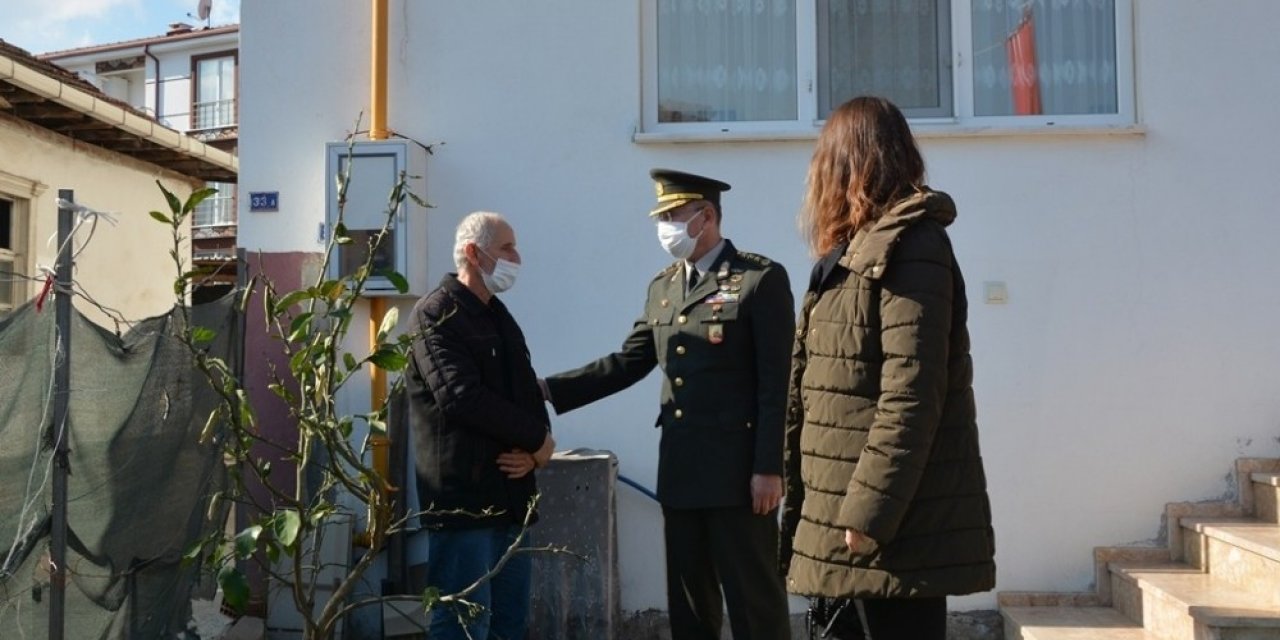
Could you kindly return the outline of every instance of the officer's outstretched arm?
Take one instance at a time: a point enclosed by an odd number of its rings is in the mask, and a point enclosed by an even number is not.
[[[546,383],[552,405],[558,414],[567,412],[605,397],[631,386],[649,374],[657,366],[656,351],[652,329],[644,317],[635,323],[620,350],[596,360],[582,367],[546,378]]]

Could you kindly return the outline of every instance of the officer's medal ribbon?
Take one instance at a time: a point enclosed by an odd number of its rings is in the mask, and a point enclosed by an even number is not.
[[[717,273],[718,291],[713,309],[713,321],[718,319],[718,314],[721,308],[723,302],[722,297],[727,285],[726,280],[730,277],[729,268],[729,260],[723,260]],[[711,344],[721,344],[724,340],[724,325],[718,322],[708,323],[708,332],[707,336],[708,340]]]

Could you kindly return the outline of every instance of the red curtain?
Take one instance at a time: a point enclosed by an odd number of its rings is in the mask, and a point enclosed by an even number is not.
[[[1043,113],[1039,86],[1033,14],[1029,5],[1024,11],[1022,19],[1006,40],[1006,45],[1014,114],[1019,115],[1034,115]]]

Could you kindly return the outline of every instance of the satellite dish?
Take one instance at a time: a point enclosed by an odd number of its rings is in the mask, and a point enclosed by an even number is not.
[[[212,0],[199,0],[197,8],[197,13],[198,19],[207,21],[210,17]]]

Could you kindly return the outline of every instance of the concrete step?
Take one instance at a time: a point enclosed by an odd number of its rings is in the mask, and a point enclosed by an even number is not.
[[[1280,481],[1280,473],[1253,473],[1251,476],[1254,501],[1254,515],[1256,519],[1267,522],[1280,523]]]
[[[1269,595],[1240,587],[1189,565],[1131,566],[1116,564],[1111,567],[1114,607],[1131,620],[1142,625],[1146,631],[1163,640],[1240,640],[1256,638],[1280,638],[1280,608],[1273,605]]]
[[[1256,520],[1232,521],[1186,519],[1181,523],[1184,530],[1184,558],[1187,563],[1229,584],[1268,597],[1271,605],[1280,608],[1280,525]]]
[[[1033,607],[1002,607],[1001,612],[1004,618],[1005,640],[1158,640],[1152,635],[1114,609],[1102,607]]]

